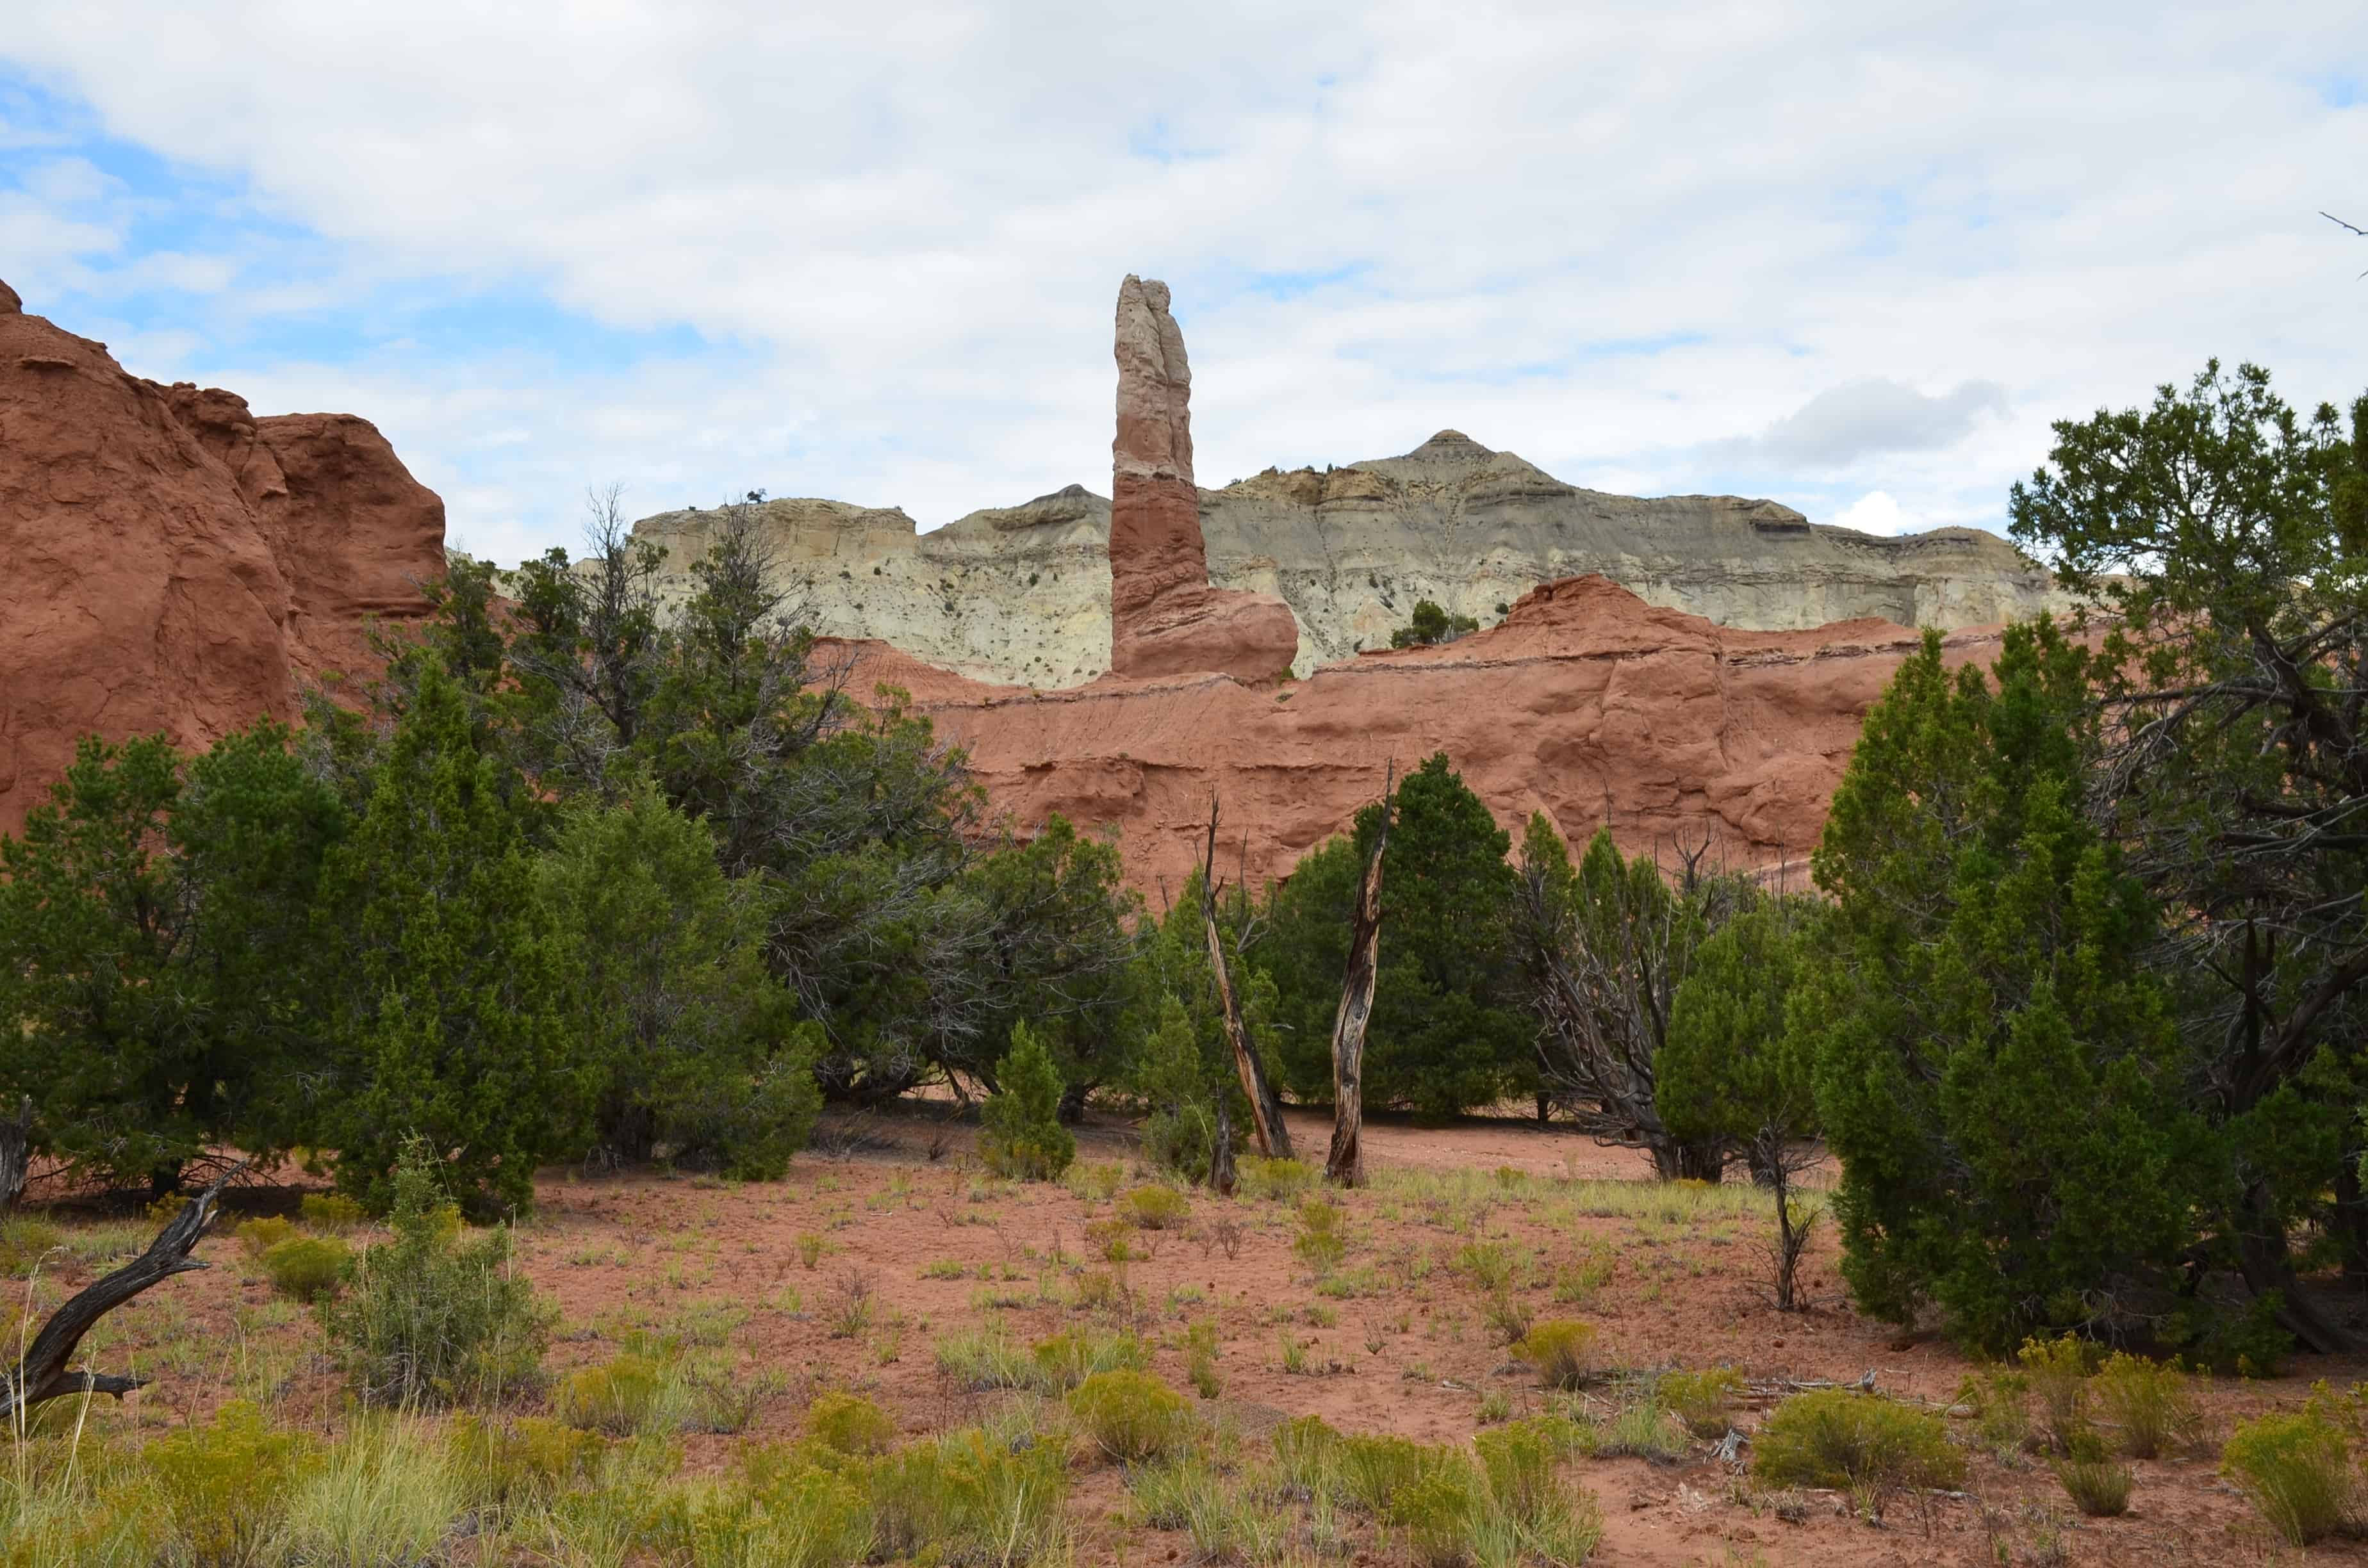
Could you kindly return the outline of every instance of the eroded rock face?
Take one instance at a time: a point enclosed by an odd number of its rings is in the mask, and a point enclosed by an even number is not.
[[[881,644],[863,644],[860,685],[880,679],[907,688],[947,736],[962,745],[995,806],[1029,832],[1056,811],[1085,828],[1118,830],[1129,881],[1156,903],[1163,886],[1171,897],[1198,859],[1212,788],[1224,802],[1228,858],[1239,852],[1252,885],[1280,877],[1381,793],[1390,763],[1402,773],[1442,749],[1516,840],[1531,811],[1544,811],[1568,840],[1582,841],[1607,819],[1624,850],[1669,856],[1675,844],[1712,841],[1712,861],[1742,870],[1784,866],[1797,887],[1864,715],[1920,633],[1885,621],[1861,619],[1805,631],[1744,632],[1650,604],[1600,576],[1544,584],[1513,605],[1501,624],[1446,646],[1365,653],[1279,690],[1254,688],[1215,675],[1107,679],[1076,691],[1025,691],[966,681]],[[1951,665],[1996,657],[1996,631],[1960,631],[1944,644]]]
[[[367,669],[366,618],[424,614],[417,584],[442,570],[443,505],[412,478],[373,426],[346,415],[256,417],[235,394],[183,384],[168,387],[125,374],[103,347],[22,312],[17,293],[0,284],[0,832],[14,829],[71,760],[77,736],[90,731],[115,739],[160,730],[194,747],[266,714],[294,718],[299,680]]]
[[[1118,381],[1109,540],[1111,674],[1133,677],[1215,670],[1251,682],[1271,681],[1290,673],[1297,653],[1298,631],[1289,607],[1269,595],[1218,589],[1210,584],[1192,467],[1189,363],[1165,283],[1129,276],[1119,292],[1114,335]]]

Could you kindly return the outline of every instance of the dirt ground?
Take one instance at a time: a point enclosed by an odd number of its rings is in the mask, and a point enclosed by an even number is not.
[[[1185,1323],[1215,1322],[1223,1393],[1201,1408],[1254,1436],[1286,1417],[1315,1414],[1345,1431],[1461,1441],[1487,1421],[1539,1412],[1551,1399],[1490,1330],[1480,1289],[1453,1262],[1474,1239],[1506,1244],[1525,1265],[1514,1292],[1537,1318],[1578,1317],[1598,1325],[1607,1358],[1632,1369],[1736,1367],[1755,1381],[1860,1381],[1945,1408],[1974,1364],[1945,1342],[1861,1318],[1846,1304],[1830,1235],[1821,1233],[1804,1270],[1810,1310],[1779,1313],[1767,1292],[1766,1200],[1748,1188],[1675,1190],[1652,1183],[1641,1156],[1520,1120],[1367,1126],[1370,1187],[1344,1196],[1349,1249],[1326,1291],[1294,1254],[1292,1203],[1196,1195],[1180,1228],[1130,1234],[1131,1261],[1107,1261],[1109,1192],[1143,1180],[1127,1123],[1099,1117],[1080,1131],[1079,1166],[1064,1185],[989,1180],[972,1156],[973,1130],[923,1103],[828,1119],[787,1181],[746,1186],[677,1175],[547,1172],[518,1241],[520,1265],[563,1312],[553,1370],[603,1361],[630,1333],[694,1324],[771,1392],[746,1436],[688,1437],[692,1467],[726,1464],[734,1443],[795,1435],[805,1398],[825,1385],[869,1394],[915,1436],[976,1421],[991,1401],[940,1372],[932,1342],[996,1319],[1019,1343],[1116,1315],[1158,1343],[1155,1369],[1185,1389]],[[2314,1378],[2349,1385],[2368,1367],[2297,1358],[2288,1378],[2206,1388],[2213,1446],[2192,1456],[2139,1462],[2132,1509],[2119,1519],[2082,1519],[2041,1460],[1978,1452],[1966,1493],[1900,1502],[1871,1527],[1834,1495],[1810,1494],[1807,1517],[1787,1523],[1746,1477],[1697,1442],[1679,1461],[1581,1460],[1575,1473],[1603,1510],[1601,1564],[2216,1563],[2368,1561],[2358,1545],[2284,1548],[2215,1470],[2216,1442],[2236,1418],[2303,1402]],[[173,1281],[111,1318],[92,1346],[92,1364],[157,1380],[126,1403],[134,1426],[174,1425],[229,1397],[267,1395],[283,1419],[333,1428],[342,1405],[310,1317],[271,1291],[228,1242],[211,1242],[216,1268]],[[1078,1563],[1189,1562],[1187,1538],[1129,1524],[1122,1473],[1080,1461],[1070,1500]],[[1291,1129],[1303,1154],[1320,1160],[1329,1123],[1294,1113]],[[239,1193],[239,1211],[288,1210],[291,1190]],[[1356,1568],[1394,1561],[1378,1546],[1355,1551]],[[44,1287],[60,1292],[78,1282],[71,1268]],[[856,1297],[865,1322],[844,1333]]]

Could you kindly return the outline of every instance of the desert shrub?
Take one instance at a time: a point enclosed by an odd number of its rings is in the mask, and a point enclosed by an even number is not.
[[[1110,1458],[1130,1465],[1166,1452],[1181,1441],[1191,1425],[1186,1400],[1146,1370],[1120,1369],[1095,1373],[1084,1381],[1071,1395],[1070,1408],[1087,1436]]]
[[[810,1464],[787,1470],[757,1488],[711,1483],[689,1493],[678,1519],[666,1520],[653,1533],[668,1561],[687,1561],[687,1568],[846,1568],[867,1560],[876,1537],[872,1508],[855,1480]]]
[[[1671,1372],[1658,1379],[1656,1394],[1693,1437],[1712,1441],[1725,1436],[1730,1427],[1729,1412],[1747,1388],[1743,1374],[1732,1368],[1716,1368],[1696,1372]]]
[[[816,1268],[825,1250],[825,1239],[817,1233],[800,1233],[794,1241],[801,1266],[809,1270]]]
[[[2154,1459],[2173,1446],[2191,1441],[2197,1428],[2198,1415],[2189,1376],[2178,1366],[2157,1363],[2119,1351],[2109,1358],[2091,1381],[2093,1392],[2108,1421],[2119,1428],[2122,1450],[2134,1458]]]
[[[300,1211],[304,1224],[327,1234],[343,1236],[360,1225],[365,1216],[361,1205],[348,1195],[332,1193],[307,1193],[300,1200]]]
[[[344,1242],[329,1237],[292,1236],[275,1244],[263,1254],[260,1263],[274,1290],[302,1301],[313,1301],[331,1295],[352,1261],[352,1252]]]
[[[808,1435],[829,1449],[847,1454],[869,1454],[885,1449],[896,1433],[895,1422],[878,1404],[868,1399],[844,1392],[833,1391],[819,1394],[808,1407],[804,1422]]]
[[[1194,1561],[1205,1562],[1262,1562],[1273,1561],[1280,1547],[1291,1537],[1290,1520],[1260,1504],[1205,1459],[1189,1457],[1140,1467],[1129,1475],[1129,1487],[1143,1522],[1156,1529],[1186,1529],[1192,1542]]]
[[[1237,1191],[1243,1197],[1266,1200],[1292,1201],[1315,1186],[1318,1174],[1313,1166],[1295,1159],[1271,1159],[1260,1156],[1244,1156],[1237,1163]]]
[[[454,1418],[446,1432],[454,1468],[479,1504],[501,1509],[526,1501],[545,1502],[591,1478],[608,1448],[599,1436],[546,1417],[526,1417],[504,1424],[464,1415]]]
[[[1984,1447],[2004,1456],[2021,1451],[2031,1437],[2028,1380],[2021,1372],[1999,1368],[1980,1376],[1968,1375],[1961,1381],[1957,1401],[1970,1407],[1975,1416],[1975,1432]]]
[[[236,1401],[222,1406],[209,1425],[181,1427],[148,1443],[142,1456],[154,1483],[168,1539],[161,1542],[186,1560],[212,1568],[240,1568],[267,1562],[271,1540],[290,1492],[319,1463],[316,1449],[303,1435],[272,1428],[253,1404]]]
[[[1500,1507],[1518,1518],[1538,1517],[1552,1507],[1559,1496],[1556,1465],[1565,1452],[1563,1437],[1550,1421],[1532,1418],[1476,1434],[1473,1444],[1487,1483],[1489,1494]]]
[[[1478,631],[1476,618],[1445,610],[1434,601],[1421,598],[1414,607],[1409,622],[1391,634],[1391,646],[1395,649],[1429,646],[1452,641]]]
[[[2090,1517],[2118,1517],[2126,1511],[2135,1479],[2127,1466],[2102,1456],[2091,1448],[2087,1452],[2060,1461],[2055,1468],[2057,1479],[2080,1512]]]
[[[1107,1335],[1080,1330],[1060,1332],[1036,1343],[1030,1349],[1031,1384],[1041,1392],[1056,1392],[1075,1388],[1093,1376],[1110,1371],[1144,1371],[1150,1364],[1150,1351],[1139,1337],[1130,1334]]]
[[[469,1487],[451,1450],[416,1422],[379,1420],[355,1427],[290,1492],[274,1545],[274,1558],[314,1568],[371,1568],[433,1562],[444,1540],[469,1506]]]
[[[569,1374],[560,1384],[553,1397],[553,1412],[563,1423],[578,1430],[623,1437],[649,1430],[667,1387],[666,1369],[651,1358],[627,1352],[602,1365],[582,1368]]]
[[[2315,1409],[2290,1415],[2271,1414],[2239,1424],[2222,1449],[2222,1471],[2249,1497],[2265,1519],[2289,1542],[2303,1547],[2333,1533],[2346,1523],[2355,1496],[2348,1441],[2340,1426]]]
[[[1219,1342],[1216,1325],[1213,1320],[1203,1318],[1191,1323],[1187,1331],[1188,1377],[1200,1397],[1205,1401],[1217,1399],[1223,1391],[1223,1381],[1215,1366],[1219,1354]]]
[[[1059,1108],[1064,1085],[1051,1052],[1033,1029],[1022,1021],[1012,1026],[1012,1049],[996,1069],[997,1090],[984,1106],[978,1149],[988,1168],[999,1176],[1041,1180],[1057,1179],[1075,1159],[1076,1139],[1059,1121]]]
[[[1883,1490],[1898,1488],[1955,1488],[1964,1481],[1965,1456],[1950,1443],[1942,1417],[1875,1396],[1840,1388],[1797,1393],[1778,1404],[1754,1436],[1754,1475],[1768,1485]]]
[[[1190,1203],[1181,1193],[1164,1186],[1147,1185],[1129,1190],[1120,1201],[1121,1214],[1126,1221],[1142,1229],[1156,1231],[1174,1229],[1183,1224],[1190,1214]]]
[[[1342,1210],[1338,1205],[1320,1199],[1303,1202],[1298,1211],[1298,1231],[1292,1244],[1293,1253],[1319,1275],[1328,1273],[1346,1256],[1347,1241],[1340,1225]]]
[[[1425,1568],[1449,1568],[1465,1562],[1486,1503],[1471,1466],[1457,1460],[1432,1463],[1391,1492],[1383,1517],[1399,1533],[1412,1558]]]
[[[299,1228],[294,1222],[283,1217],[263,1216],[247,1220],[237,1228],[236,1238],[244,1256],[258,1263],[274,1247],[299,1235]]]
[[[876,1529],[875,1551],[890,1560],[930,1550],[939,1561],[951,1563],[1004,1565],[1032,1561],[1061,1537],[1067,1478],[1064,1458],[1057,1444],[997,1442],[975,1428],[910,1444],[874,1462],[868,1474]]]
[[[1339,1438],[1334,1460],[1342,1494],[1351,1505],[1374,1517],[1386,1517],[1393,1497],[1402,1489],[1413,1484],[1451,1458],[1449,1451],[1391,1435],[1359,1435]]]
[[[1536,1324],[1511,1347],[1512,1356],[1533,1368],[1545,1386],[1565,1391],[1578,1388],[1593,1369],[1592,1348],[1597,1335],[1593,1325],[1574,1320],[1549,1320]]]
[[[441,1199],[433,1157],[416,1140],[398,1161],[393,1179],[392,1241],[365,1249],[356,1260],[350,1290],[319,1308],[333,1353],[364,1403],[408,1407],[487,1400],[538,1384],[552,1314],[538,1300],[529,1280],[509,1268],[509,1232],[496,1227],[475,1240],[464,1239],[458,1209]]]
[[[2096,1366],[2096,1348],[2090,1343],[2069,1334],[2052,1339],[2027,1338],[2016,1357],[2029,1390],[2037,1402],[2041,1429],[2053,1453],[2069,1457],[2081,1448],[2091,1433],[2089,1377]]]

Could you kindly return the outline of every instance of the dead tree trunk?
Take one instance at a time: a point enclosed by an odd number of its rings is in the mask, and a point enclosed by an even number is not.
[[[1332,1043],[1335,1088],[1335,1124],[1325,1174],[1329,1181],[1346,1187],[1360,1187],[1364,1179],[1361,1148],[1361,1061],[1376,982],[1383,858],[1394,810],[1394,762],[1387,776],[1378,834],[1360,883],[1358,903],[1353,916],[1349,958]]]
[[[1218,824],[1218,801],[1213,790],[1201,895],[1202,924],[1224,1027],[1252,1114],[1254,1134],[1261,1154],[1269,1159],[1290,1159],[1295,1157],[1279,1097],[1251,1044],[1237,994],[1232,983],[1218,920],[1213,859]]]
[[[28,1178],[32,1114],[31,1100],[26,1097],[15,1117],[0,1120],[0,1217],[5,1217],[20,1199]]]
[[[1209,1178],[1211,1189],[1221,1196],[1231,1197],[1236,1188],[1236,1167],[1231,1118],[1224,1096],[1217,1097],[1214,1115],[1215,1124]]]
[[[221,1191],[235,1170],[226,1173],[177,1211],[138,1258],[84,1289],[67,1301],[43,1324],[14,1371],[0,1376],[0,1426],[20,1430],[26,1412],[49,1400],[78,1393],[105,1393],[117,1397],[146,1384],[143,1379],[95,1372],[67,1366],[83,1338],[104,1314],[176,1274],[210,1267],[189,1255],[211,1224]]]

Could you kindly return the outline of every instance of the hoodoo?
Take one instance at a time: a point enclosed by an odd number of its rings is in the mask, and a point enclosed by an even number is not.
[[[1170,312],[1167,285],[1128,275],[1119,292],[1114,329],[1118,379],[1109,551],[1111,588],[1111,674],[1129,677],[1218,671],[1249,683],[1273,680],[1289,673],[1298,652],[1298,629],[1290,607],[1269,595],[1215,589],[1210,583],[1194,475],[1189,407],[1190,374],[1181,333]]]

